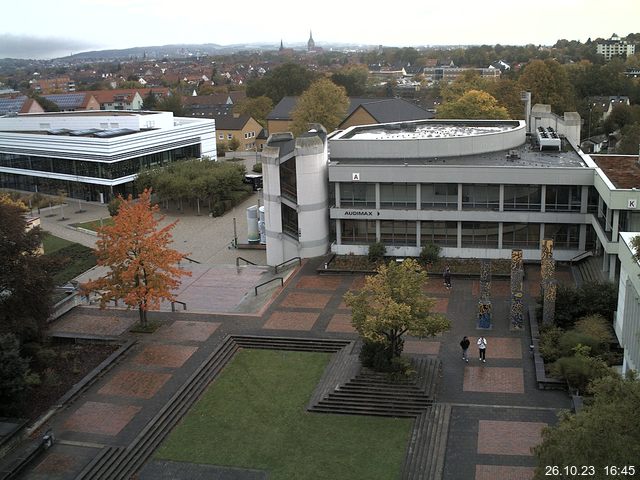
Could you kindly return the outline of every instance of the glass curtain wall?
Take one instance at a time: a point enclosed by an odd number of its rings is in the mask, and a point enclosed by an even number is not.
[[[463,209],[476,210],[499,210],[500,189],[499,185],[487,184],[471,184],[462,186],[462,205]]]
[[[504,185],[504,211],[541,211],[541,186],[537,185]]]
[[[462,247],[477,248],[498,248],[498,223],[492,222],[462,222]]]
[[[458,184],[449,183],[451,184],[421,184],[421,209],[451,209],[456,210],[458,206]]]

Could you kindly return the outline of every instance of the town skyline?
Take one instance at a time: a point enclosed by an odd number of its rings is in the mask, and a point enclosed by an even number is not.
[[[20,58],[49,59],[92,50],[120,49],[171,44],[207,44],[230,45],[277,44],[294,45],[307,42],[311,30],[317,44],[382,45],[390,47],[408,47],[454,45],[553,45],[557,40],[564,39],[584,42],[589,38],[609,38],[614,32],[622,37],[637,30],[634,20],[640,16],[640,4],[634,0],[621,0],[616,9],[622,15],[602,15],[601,2],[569,0],[548,8],[525,9],[519,4],[502,0],[486,0],[481,10],[470,0],[460,0],[455,10],[445,11],[433,4],[411,5],[411,15],[406,8],[386,8],[383,13],[378,9],[339,3],[331,0],[308,15],[298,15],[299,5],[289,0],[278,1],[276,8],[266,9],[252,0],[243,5],[243,12],[254,12],[239,18],[221,18],[213,5],[199,0],[183,10],[166,0],[160,0],[152,7],[139,0],[95,0],[88,4],[79,0],[65,0],[52,4],[43,0],[35,0],[27,16],[18,4],[7,4],[0,22],[0,58]],[[459,12],[474,12],[463,17]]]

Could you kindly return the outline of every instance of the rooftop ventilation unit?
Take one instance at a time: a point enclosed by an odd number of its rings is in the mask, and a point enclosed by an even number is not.
[[[546,147],[555,148],[561,151],[561,140],[553,128],[551,127],[543,128],[545,127],[538,127],[536,134],[540,150]]]

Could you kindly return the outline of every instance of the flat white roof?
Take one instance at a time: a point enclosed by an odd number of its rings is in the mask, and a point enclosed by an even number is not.
[[[409,126],[400,124],[400,128],[389,128],[385,125],[377,126],[380,128],[373,128],[355,132],[349,139],[378,140],[442,138],[466,137],[507,131],[513,129],[514,125],[455,125],[439,123],[427,124]]]

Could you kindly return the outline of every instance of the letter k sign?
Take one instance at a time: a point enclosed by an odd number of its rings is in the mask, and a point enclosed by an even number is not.
[[[637,208],[637,200],[635,199],[628,199],[628,204],[627,208],[632,209],[633,207],[633,209]]]

